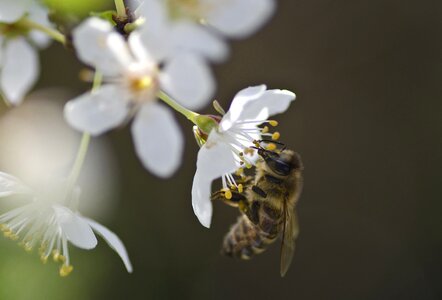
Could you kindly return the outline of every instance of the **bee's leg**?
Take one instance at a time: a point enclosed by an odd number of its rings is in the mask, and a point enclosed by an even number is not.
[[[233,207],[239,207],[239,203],[242,202],[246,203],[247,201],[245,196],[241,193],[235,190],[230,190],[230,191],[226,193],[226,190],[220,190],[218,191],[213,193],[211,197],[211,201],[216,201],[220,200],[226,204]]]
[[[241,178],[236,180],[237,183],[242,185],[242,186],[247,188],[247,187],[251,185],[254,179],[254,177],[250,176],[242,176]]]
[[[239,205],[240,210],[245,214],[252,223],[257,224],[259,223],[259,212],[261,205],[261,201],[255,200],[252,201],[252,202],[243,206]]]

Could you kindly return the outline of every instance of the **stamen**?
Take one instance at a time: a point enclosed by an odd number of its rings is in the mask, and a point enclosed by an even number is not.
[[[278,132],[274,132],[272,135],[272,140],[273,140],[277,141],[280,137],[280,133]]]
[[[149,88],[152,87],[153,83],[153,78],[149,76],[144,76],[140,78],[138,78],[132,81],[132,88],[137,91],[141,91]]]
[[[243,193],[243,186],[244,185],[240,184],[238,186],[238,191],[239,193]]]
[[[266,126],[262,129],[262,133],[268,133],[269,132],[269,128],[270,127]]]
[[[46,264],[48,261],[48,256],[42,255],[41,254],[40,259],[43,264]]]
[[[278,124],[278,121],[274,120],[269,120],[268,122],[271,126],[275,127],[278,126],[279,122]]]
[[[33,248],[31,244],[28,242],[27,242],[23,244],[23,249],[24,247],[25,251],[29,253],[32,252]]]
[[[237,168],[236,175],[238,176],[242,176],[244,173],[244,169],[243,168],[239,168],[238,170]]]
[[[233,197],[231,190],[229,189],[224,189],[224,197],[228,200],[232,199],[232,195]]]
[[[64,262],[65,259],[63,255],[62,256],[59,250],[54,250],[52,253],[53,258],[54,262]]]
[[[243,150],[245,151],[244,152],[249,155],[253,155],[255,152],[256,151],[252,148],[247,148]]]
[[[64,264],[60,267],[59,274],[62,277],[67,277],[73,270],[73,266],[71,265]]]
[[[276,144],[272,143],[269,143],[266,147],[267,150],[272,151],[276,150],[277,147]]]

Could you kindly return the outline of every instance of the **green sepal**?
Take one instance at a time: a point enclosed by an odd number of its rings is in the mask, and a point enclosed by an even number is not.
[[[108,11],[98,12],[91,12],[90,15],[91,16],[100,18],[109,22],[114,26],[118,25],[117,24],[114,20],[114,18],[117,14],[115,10],[106,10]]]
[[[214,119],[211,117],[204,115],[199,115],[194,118],[194,122],[203,133],[210,134],[210,133],[213,129],[218,128],[218,122]]]

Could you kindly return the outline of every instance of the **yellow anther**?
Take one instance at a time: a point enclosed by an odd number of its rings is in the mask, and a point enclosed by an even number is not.
[[[64,264],[60,267],[59,274],[61,277],[65,277],[69,275],[73,270],[73,266],[71,265],[66,265]]]
[[[148,76],[146,76],[139,78],[135,79],[132,83],[132,88],[135,90],[139,91],[144,90],[149,88],[153,85],[153,81],[152,77]]]
[[[267,122],[269,123],[269,124],[274,127],[278,126],[279,123],[275,120],[271,120]]]
[[[272,140],[276,141],[279,140],[280,136],[280,133],[278,132],[274,132],[272,135]]]
[[[251,148],[246,148],[244,151],[245,154],[252,155],[254,154],[255,150]]]
[[[236,174],[237,176],[241,176],[244,172],[244,169],[243,168],[239,168],[238,170],[237,168]]]
[[[19,236],[15,234],[14,233],[11,237],[10,235],[10,239],[13,241],[17,241],[19,238]]]
[[[54,262],[65,262],[66,258],[62,255],[60,253],[58,250],[54,250],[53,253],[52,252]]]
[[[233,197],[231,190],[227,189],[224,191],[224,197],[228,200],[232,199],[232,195]]]
[[[266,149],[270,151],[274,151],[277,147],[276,144],[272,143],[269,143],[266,147]]]
[[[0,224],[0,229],[1,231],[5,231],[9,230],[8,226],[4,224]]]
[[[269,128],[270,127],[266,126],[262,129],[262,133],[268,133],[269,132]]]
[[[10,238],[13,234],[13,232],[11,230],[7,229],[8,230],[4,230],[3,233],[6,238]]]
[[[33,248],[30,244],[26,243],[23,245],[23,246],[26,252],[30,252],[34,249]]]
[[[46,264],[48,261],[48,256],[46,256],[42,255],[41,257],[40,255],[40,259],[43,264]]]
[[[244,185],[240,184],[238,186],[238,192],[241,193],[243,192],[243,186]]]
[[[251,169],[252,167],[253,166],[249,163],[247,163],[245,164],[247,169]]]
[[[254,140],[253,143],[255,147],[259,148],[260,147],[260,143],[256,140]]]

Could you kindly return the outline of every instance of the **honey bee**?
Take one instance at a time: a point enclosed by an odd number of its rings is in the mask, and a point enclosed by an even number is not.
[[[281,278],[285,275],[291,263],[295,248],[295,241],[299,233],[298,218],[296,212],[296,205],[300,196],[303,182],[302,175],[303,166],[299,154],[291,150],[271,151],[261,148],[256,148],[260,157],[256,167],[255,177],[245,177],[242,183],[245,189],[232,189],[227,200],[224,190],[213,193],[212,200],[220,200],[232,206],[240,208],[241,215],[224,238],[221,252],[228,256],[246,260],[251,258],[254,254],[258,254],[264,251],[268,245],[274,242],[277,238],[281,236],[280,269]]]

